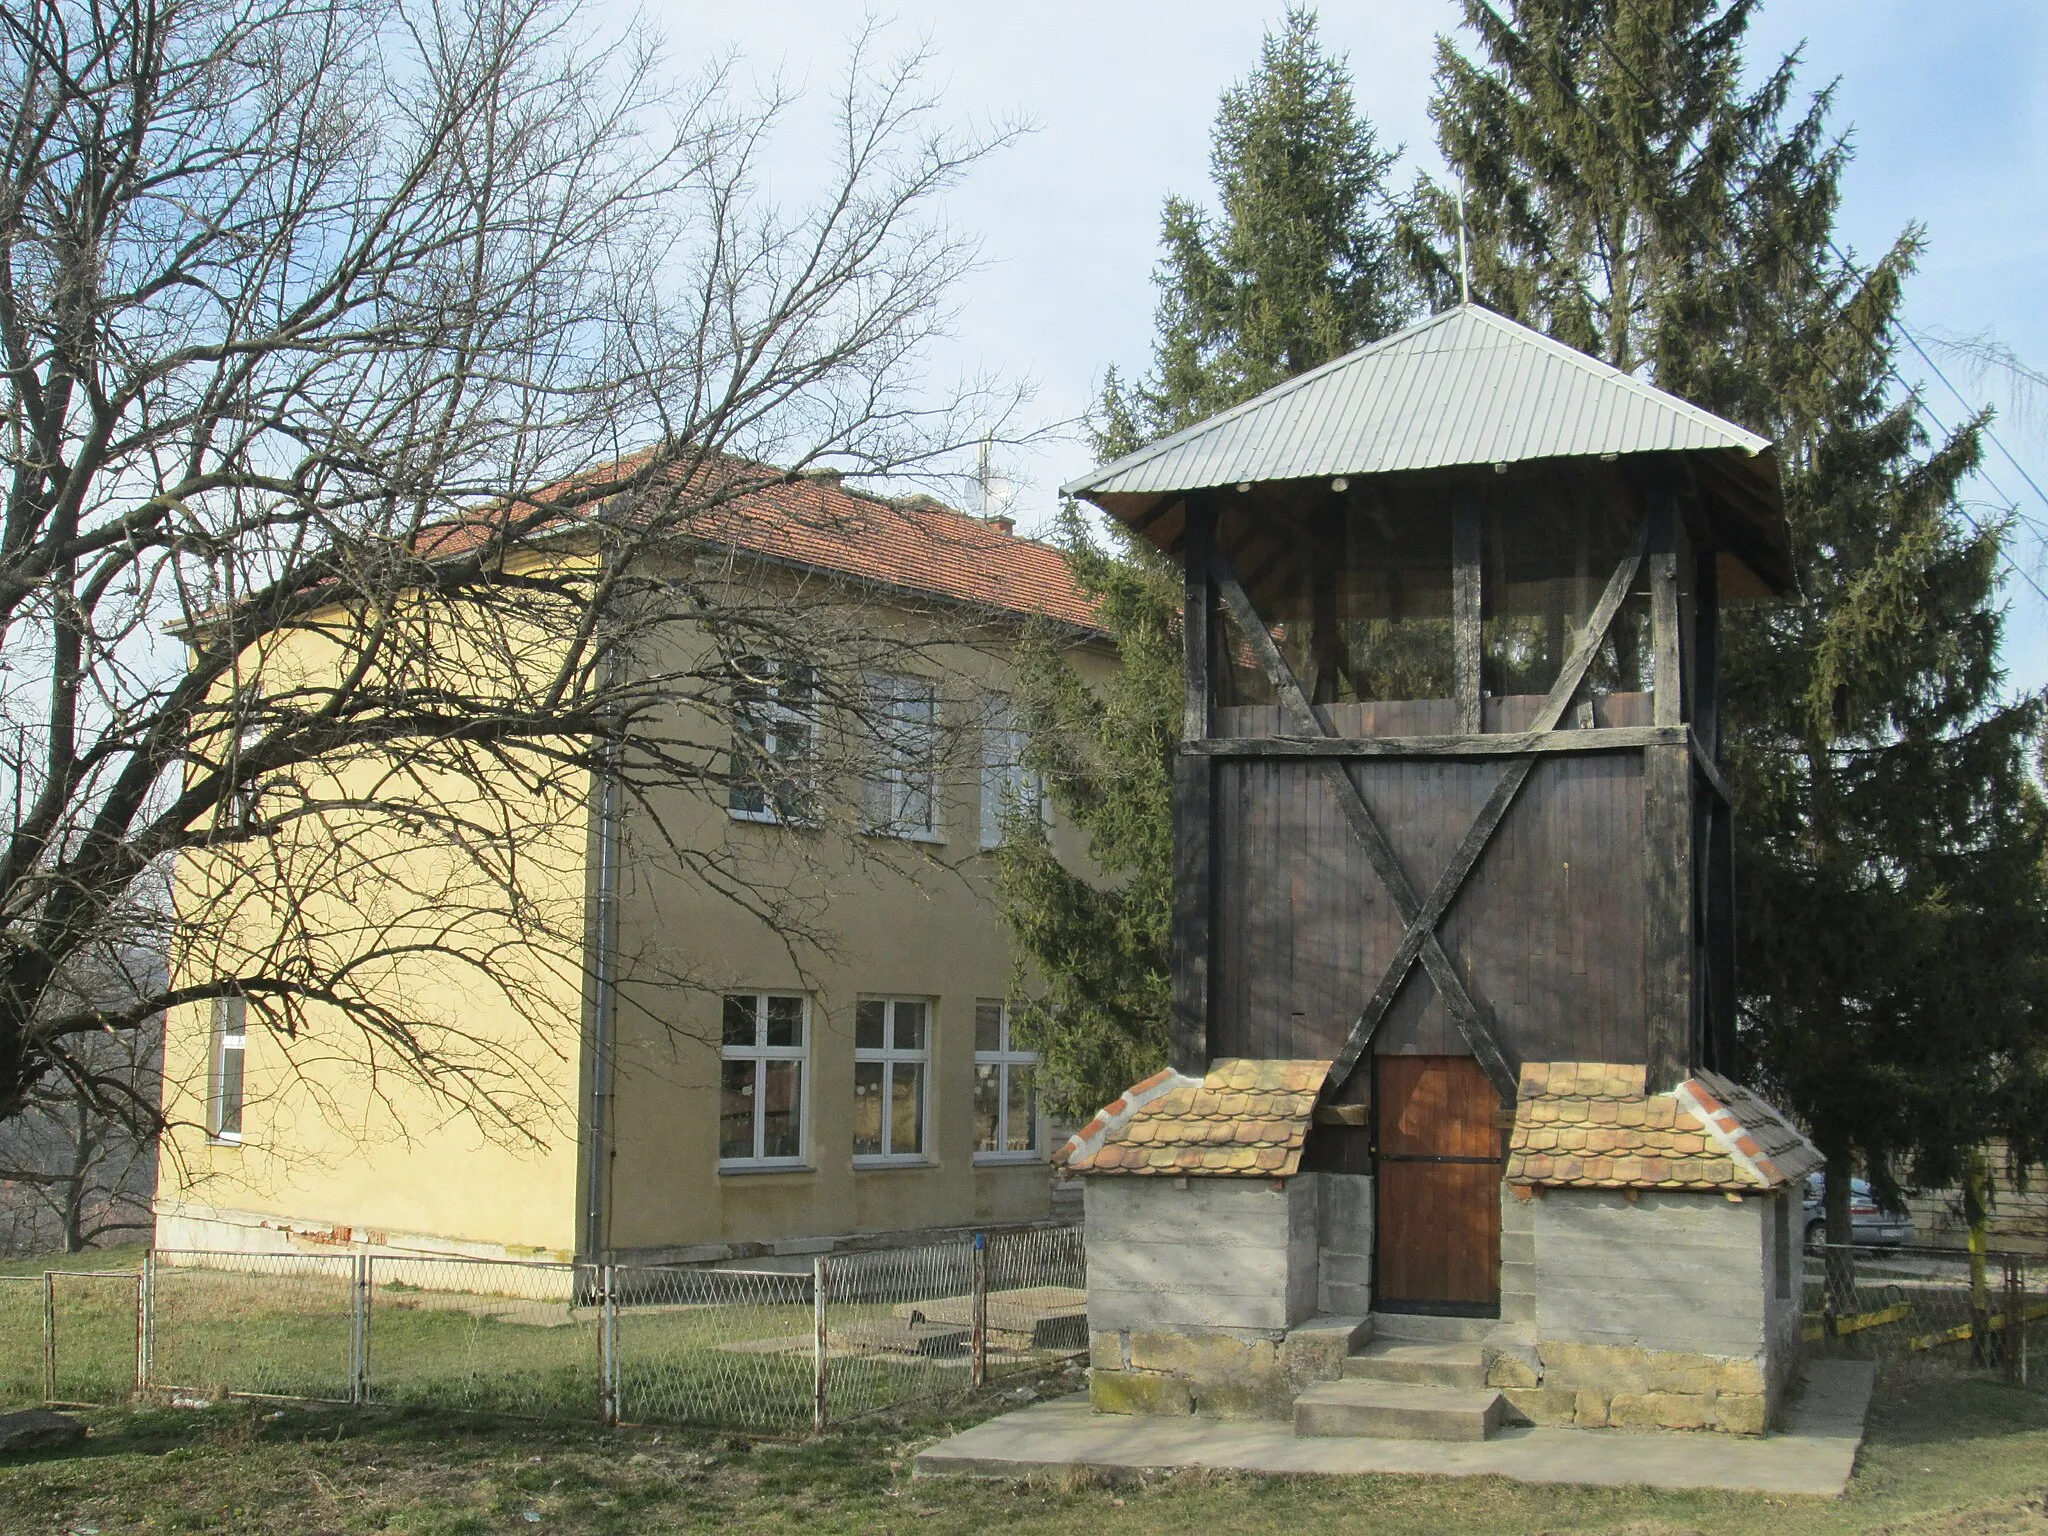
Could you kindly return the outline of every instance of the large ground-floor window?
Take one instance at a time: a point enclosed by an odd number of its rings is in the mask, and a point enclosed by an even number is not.
[[[1010,1011],[1001,1000],[980,999],[976,1005],[974,1128],[976,1161],[1028,1160],[1039,1156],[1039,1144],[1034,1079],[1038,1053],[1017,1047],[1012,1039]]]
[[[931,1007],[928,999],[862,999],[856,1005],[853,1152],[857,1164],[925,1160],[928,1156],[928,1095]]]
[[[742,993],[727,995],[723,1002],[719,1157],[721,1168],[736,1169],[802,1166],[804,1161],[806,1069],[809,1034],[809,1001],[804,995]]]

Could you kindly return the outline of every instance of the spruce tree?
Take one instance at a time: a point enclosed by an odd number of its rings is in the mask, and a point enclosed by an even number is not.
[[[1121,664],[1114,679],[1092,686],[1069,665],[1056,638],[1041,634],[1026,646],[1021,695],[1031,729],[1031,756],[1062,812],[1089,840],[1091,877],[1063,866],[1033,825],[1014,824],[1000,861],[1003,915],[1020,956],[1021,1033],[1042,1051],[1042,1097],[1054,1114],[1084,1116],[1165,1063],[1170,992],[1171,771],[1183,714],[1178,575],[1149,546],[1114,531],[1106,548],[1070,506],[1062,532],[1078,582],[1094,597]],[[1346,61],[1322,50],[1313,12],[1293,8],[1264,40],[1258,68],[1223,93],[1212,135],[1213,213],[1177,196],[1164,205],[1154,367],[1133,389],[1110,373],[1095,424],[1097,456],[1107,461],[1395,329],[1410,303],[1396,255],[1384,177],[1392,160],[1355,104]]]
[[[1725,755],[1737,798],[1741,1042],[1756,1074],[1801,1118],[1827,1160],[1829,1239],[1847,1243],[1849,1174],[1860,1167],[1887,1196],[1901,1180],[1951,1185],[1985,1136],[2004,1131],[2020,1157],[2038,1156],[2043,1133],[2044,817],[2028,764],[2040,703],[2006,697],[1999,664],[2001,524],[1972,522],[1960,492],[1980,453],[1981,420],[1930,441],[1891,372],[1902,292],[1923,238],[1909,229],[1867,270],[1840,254],[1832,236],[1848,146],[1829,130],[1827,91],[1791,114],[1796,58],[1786,57],[1750,91],[1740,85],[1751,0],[1516,0],[1506,18],[1481,0],[1464,0],[1473,53],[1440,40],[1434,110],[1443,155],[1466,187],[1475,298],[1776,440],[1800,591],[1793,601],[1729,610],[1723,663]],[[1404,223],[1403,250],[1438,303],[1454,295],[1454,194],[1424,182]]]

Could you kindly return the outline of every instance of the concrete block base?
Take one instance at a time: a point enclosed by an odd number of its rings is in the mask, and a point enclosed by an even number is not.
[[[1201,1416],[1237,1419],[1286,1419],[1292,1413],[1294,1400],[1308,1385],[1342,1379],[1345,1361],[1354,1346],[1370,1336],[1369,1318],[1314,1318],[1275,1337],[1251,1331],[1184,1333],[1153,1331],[1099,1332],[1091,1336],[1090,1404],[1099,1412],[1129,1415]]]

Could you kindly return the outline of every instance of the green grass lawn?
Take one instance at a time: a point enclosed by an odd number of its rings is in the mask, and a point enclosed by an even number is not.
[[[570,1307],[558,1274],[481,1265],[462,1272],[465,1284],[502,1286],[514,1294],[382,1282],[372,1290],[369,1390],[374,1404],[519,1415],[547,1422],[592,1422],[598,1413],[600,1327],[594,1310]],[[346,1266],[315,1260],[256,1272],[157,1264],[151,1380],[156,1387],[202,1396],[249,1394],[345,1401],[350,1393],[351,1284]],[[714,1424],[747,1430],[784,1431],[808,1427],[812,1413],[811,1306],[808,1302],[624,1307],[617,1320],[621,1416],[629,1421]],[[125,1401],[134,1385],[138,1249],[0,1266],[0,1407],[40,1402],[45,1396],[43,1272],[55,1269],[56,1401],[110,1405]],[[967,1385],[964,1359],[930,1360],[836,1348],[829,1367],[834,1416],[844,1418],[912,1400],[957,1396]],[[887,1302],[832,1305],[834,1337],[890,1315]],[[131,1273],[109,1278],[79,1272],[87,1268]]]
[[[1527,1487],[1501,1480],[1395,1477],[1284,1479],[1185,1474],[1115,1487],[1059,1478],[991,1484],[911,1479],[908,1468],[918,1446],[1006,1406],[993,1396],[943,1414],[912,1411],[870,1419],[812,1442],[779,1442],[698,1431],[547,1426],[417,1409],[274,1408],[240,1401],[202,1410],[96,1411],[83,1449],[0,1460],[0,1531],[418,1532],[898,1531],[1039,1533],[1284,1532],[1614,1533],[1618,1536],[1816,1536],[1820,1533],[1885,1532],[1892,1536],[2011,1536],[2048,1531],[2048,1394],[1937,1375],[1899,1375],[1882,1382],[1853,1488],[1842,1501]]]

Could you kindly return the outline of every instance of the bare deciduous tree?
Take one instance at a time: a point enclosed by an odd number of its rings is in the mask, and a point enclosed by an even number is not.
[[[301,1057],[331,1051],[441,1091],[452,1109],[518,1135],[536,1106],[530,1044],[466,1031],[460,1015],[394,999],[393,978],[433,954],[523,1008],[560,981],[521,941],[569,953],[585,919],[534,895],[534,806],[585,807],[602,781],[642,809],[673,859],[801,945],[830,941],[788,876],[748,866],[721,843],[668,833],[680,793],[726,795],[735,776],[792,791],[772,753],[729,752],[789,657],[802,657],[812,707],[859,722],[871,666],[899,651],[847,597],[740,554],[734,518],[825,466],[879,477],[935,473],[1016,409],[1017,395],[969,380],[934,406],[921,370],[973,248],[943,226],[934,200],[1005,133],[948,131],[919,85],[921,56],[883,60],[860,37],[835,104],[838,151],[814,197],[791,209],[762,193],[763,150],[789,100],[743,95],[728,63],[674,89],[642,36],[591,45],[591,17],[550,0],[26,0],[0,10],[0,355],[6,369],[0,550],[0,794],[15,803],[0,846],[0,1121],[59,1079],[94,1111],[147,1121],[155,1106],[120,1088],[85,1043],[136,1030],[167,1009],[232,997]],[[110,944],[168,955],[167,979],[120,1001],[65,999],[60,978],[81,953]],[[836,752],[862,731],[819,728],[802,767],[807,819],[856,819]],[[176,900],[147,894],[175,862]]]

